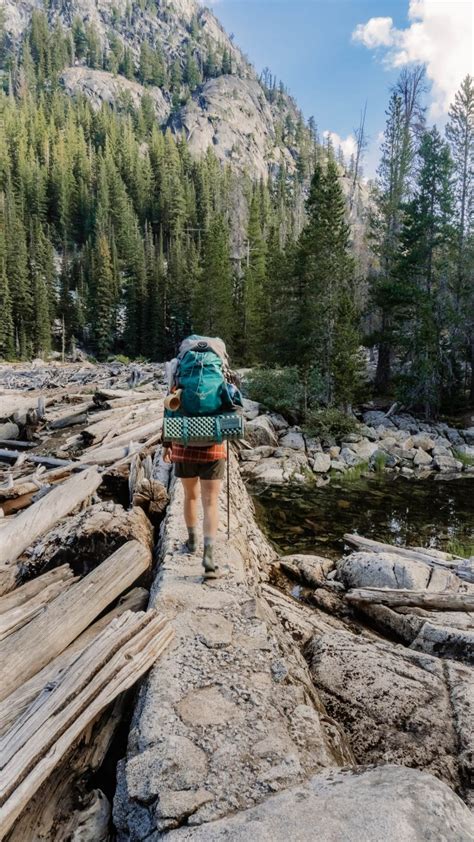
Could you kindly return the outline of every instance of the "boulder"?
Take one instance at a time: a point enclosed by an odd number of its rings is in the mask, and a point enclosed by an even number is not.
[[[362,588],[367,587],[422,590],[426,588],[433,578],[432,567],[422,561],[405,558],[398,554],[386,552],[352,552],[337,563],[338,577],[347,588]],[[440,568],[436,573],[436,590],[443,590],[449,588],[456,590],[459,582],[456,576],[449,571]]]
[[[460,431],[465,441],[468,445],[473,445],[474,447],[474,427],[471,427]]]
[[[280,437],[279,442],[279,446],[289,448],[296,450],[300,450],[305,451],[305,442],[302,432],[292,429],[290,429],[287,433]]]
[[[360,432],[363,437],[368,439],[371,441],[376,441],[378,437],[376,430],[371,426],[365,424],[360,426]]]
[[[246,439],[255,447],[262,445],[277,447],[278,445],[278,440],[271,422],[267,416],[258,416],[258,417],[250,421],[246,425]]]
[[[365,425],[377,428],[381,425],[388,426],[394,426],[390,418],[386,418],[385,412],[376,410],[371,410],[363,413],[363,421]]]
[[[308,554],[292,554],[280,557],[280,565],[286,571],[300,579],[306,584],[311,587],[320,587],[329,572],[334,569],[335,561],[320,556]]]
[[[312,470],[316,473],[326,473],[330,470],[331,466],[331,458],[330,454],[325,453],[321,452],[322,453],[317,453],[311,463]]]
[[[305,442],[306,450],[308,454],[313,456],[314,454],[322,452],[322,448],[321,443],[319,439],[315,438],[305,435],[304,438]]]
[[[347,467],[347,465],[343,462],[337,459],[338,460],[331,460],[330,468],[335,471],[338,472],[342,473],[346,471]]]
[[[259,415],[260,409],[260,405],[258,402],[245,398],[242,399],[243,407],[243,414],[245,418],[250,421],[255,419]]]
[[[374,441],[363,440],[355,446],[356,453],[359,459],[363,461],[369,461],[374,452],[378,449],[377,445]]]
[[[415,456],[413,460],[414,465],[418,467],[424,467],[432,464],[432,459],[428,452],[424,449],[419,448],[417,451]]]
[[[339,455],[341,451],[341,447],[336,445],[329,447],[329,454],[332,459],[336,459]]]
[[[287,429],[289,425],[285,418],[281,414],[272,412],[267,414],[267,416],[271,422],[274,428],[278,432]]]
[[[283,485],[286,481],[283,469],[283,461],[275,458],[269,458],[267,459],[262,459],[257,462],[245,462],[242,466],[242,473],[248,478],[271,485]]]
[[[464,442],[464,440],[457,429],[451,428],[446,429],[446,436],[452,445],[462,445]]]
[[[432,451],[435,446],[435,441],[428,434],[424,432],[420,432],[412,437],[412,446],[416,448],[420,448],[425,451],[429,452]]]
[[[388,764],[369,769],[359,766],[344,771],[334,770],[313,776],[305,782],[267,798],[255,806],[219,820],[196,827],[184,827],[168,832],[169,842],[248,842],[253,839],[257,842],[313,842],[317,840],[323,842],[414,842],[474,842],[474,819],[468,808],[448,786],[430,774],[401,766]],[[159,835],[148,837],[149,842],[158,842]]]
[[[442,473],[454,472],[462,470],[462,462],[458,461],[450,453],[435,453],[439,449],[435,448],[434,452],[434,467]]]
[[[398,463],[398,459],[391,453],[384,449],[377,448],[373,453],[369,461],[370,467],[375,467],[378,463],[383,464],[384,467],[389,468],[394,468]]]
[[[456,449],[456,451],[469,457],[473,459],[474,459],[474,446],[469,445],[465,444],[460,444]]]
[[[348,447],[342,447],[339,457],[339,459],[345,463],[345,465],[351,467],[357,464],[360,460],[357,455],[353,450]]]
[[[306,650],[313,679],[329,714],[345,726],[357,761],[361,763],[376,763],[382,761],[396,763],[429,771],[454,788],[463,790],[458,758],[458,730],[456,702],[441,661],[437,658],[411,651],[387,641],[376,642],[350,632],[336,630],[328,634],[314,636]]]

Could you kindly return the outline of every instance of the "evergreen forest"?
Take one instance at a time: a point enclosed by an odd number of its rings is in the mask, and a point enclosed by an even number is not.
[[[80,347],[99,361],[116,354],[159,361],[172,357],[182,337],[192,332],[223,336],[236,365],[294,368],[303,386],[305,408],[319,405],[347,409],[366,392],[365,371],[368,354],[376,360],[374,393],[391,396],[429,417],[474,403],[474,81],[466,76],[452,104],[445,132],[428,124],[423,106],[423,69],[405,70],[389,96],[379,169],[367,202],[364,261],[354,247],[347,188],[353,169],[309,128],[304,152],[294,174],[282,167],[264,182],[220,164],[210,148],[201,160],[192,159],[184,138],[158,126],[151,99],[145,94],[138,109],[127,103],[120,111],[104,104],[97,110],[85,96],[69,97],[59,82],[62,69],[75,61],[104,66],[93,32],[78,25],[71,32],[49,31],[45,14],[36,12],[20,55],[12,56],[1,38],[0,150],[0,359],[23,360]],[[190,93],[202,82],[203,74],[190,53],[184,63],[168,68],[159,51],[143,46],[138,66],[125,51],[109,52],[107,70],[150,84]],[[204,75],[233,72],[228,53],[211,59]],[[235,222],[235,208],[244,202],[245,225]]]

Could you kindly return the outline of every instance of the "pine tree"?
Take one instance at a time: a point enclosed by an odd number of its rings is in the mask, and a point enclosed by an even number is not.
[[[0,358],[8,359],[12,359],[14,355],[14,339],[12,310],[8,280],[6,269],[5,217],[4,208],[4,195],[0,193],[0,311],[1,315],[0,322]]]
[[[266,282],[266,247],[261,224],[261,199],[258,189],[254,189],[250,207],[247,231],[247,255],[244,273],[244,295],[243,299],[244,311],[244,326],[243,333],[245,353],[248,362],[254,363],[263,358],[263,305]]]
[[[231,346],[232,335],[235,325],[233,315],[232,272],[229,250],[229,231],[223,218],[219,215],[212,222],[204,238],[202,264],[202,268],[193,301],[193,324],[196,332],[210,336],[217,335],[222,337]]]
[[[347,335],[347,326],[344,320],[347,316],[348,294],[353,276],[353,261],[349,253],[349,230],[345,220],[345,204],[336,163],[330,158],[325,172],[319,163],[316,166],[307,203],[308,222],[300,238],[297,250],[288,304],[288,331],[304,384],[307,392],[310,378],[317,367],[324,387],[324,399],[330,404],[342,397],[346,408],[351,402],[351,395],[342,389],[340,372],[341,336]],[[357,384],[353,382],[353,389],[357,389]]]
[[[372,218],[372,240],[374,252],[380,261],[380,270],[371,276],[371,302],[378,312],[379,325],[373,337],[379,347],[375,385],[378,391],[385,392],[390,386],[394,336],[397,319],[397,309],[400,302],[398,281],[395,276],[394,269],[400,245],[399,240],[402,221],[402,209],[410,188],[416,144],[425,117],[421,102],[423,90],[424,68],[416,66],[403,71],[393,91],[390,99],[378,173],[375,201],[375,213]]]
[[[446,127],[446,136],[449,143],[453,159],[455,180],[455,216],[457,235],[456,271],[453,286],[454,307],[456,315],[455,341],[458,346],[467,345],[469,350],[469,358],[471,367],[470,401],[474,403],[474,287],[472,280],[474,269],[474,250],[473,241],[474,219],[474,79],[470,76],[466,76],[449,111],[449,121]]]
[[[110,249],[105,234],[99,234],[97,241],[93,258],[95,285],[95,292],[94,299],[91,303],[92,322],[98,359],[105,359],[112,348],[113,295],[113,278]]]
[[[401,238],[401,251],[397,268],[399,281],[402,285],[406,311],[398,330],[405,363],[402,395],[407,404],[423,410],[427,418],[437,414],[440,407],[443,387],[449,386],[449,373],[446,369],[442,338],[450,329],[451,314],[447,295],[453,255],[453,215],[452,162],[448,147],[435,127],[422,136],[419,154],[420,164],[414,198],[406,207]]]

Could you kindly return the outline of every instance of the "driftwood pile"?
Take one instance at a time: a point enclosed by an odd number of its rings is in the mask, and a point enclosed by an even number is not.
[[[153,611],[145,611],[148,595],[144,586],[152,564],[153,527],[161,518],[167,503],[167,489],[154,475],[153,460],[161,437],[164,386],[161,367],[85,366],[38,365],[25,369],[18,366],[0,368],[0,656],[2,667],[0,698],[0,838],[14,842],[44,838],[55,840],[72,838],[79,827],[90,839],[106,839],[111,806],[101,789],[88,789],[87,780],[102,764],[123,717],[128,689],[145,673],[168,644],[172,634],[166,622]]]

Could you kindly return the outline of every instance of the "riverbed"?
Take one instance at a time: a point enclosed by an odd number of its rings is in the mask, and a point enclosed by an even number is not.
[[[336,558],[342,555],[344,533],[352,532],[384,542],[404,546],[422,546],[444,550],[468,557],[474,554],[474,478],[439,481],[432,479],[416,481],[393,475],[384,474],[379,477],[363,478],[351,481],[333,481],[323,488],[300,486],[270,487],[248,486],[254,500],[260,525],[280,553],[314,553]]]

